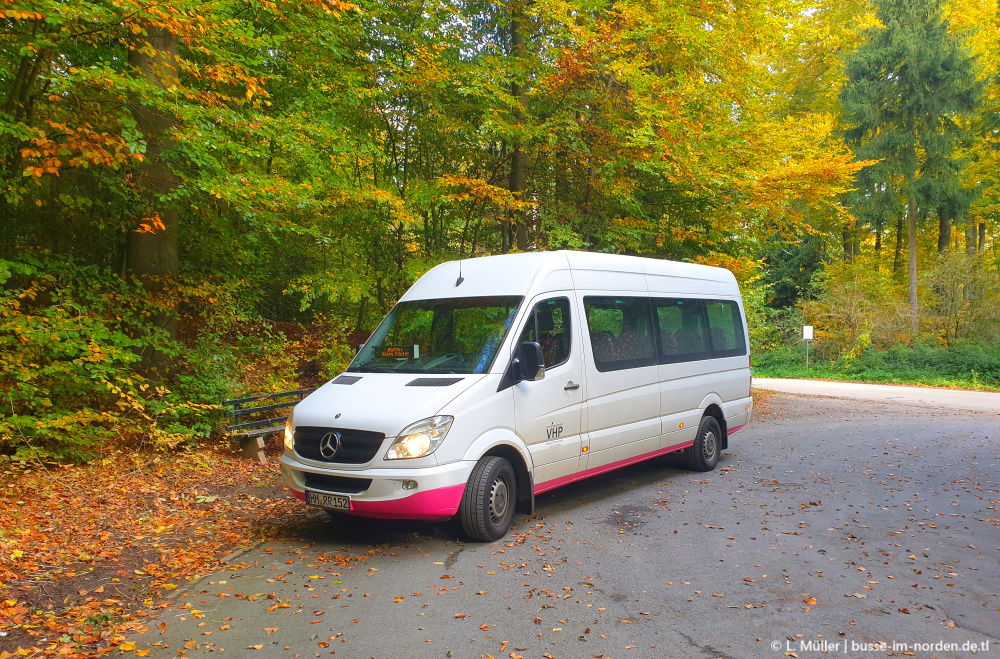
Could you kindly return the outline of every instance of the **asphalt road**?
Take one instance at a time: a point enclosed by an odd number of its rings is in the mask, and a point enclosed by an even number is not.
[[[223,653],[225,657],[511,657],[797,657],[850,656],[968,657],[973,642],[982,656],[1000,656],[1000,484],[997,477],[1000,416],[893,403],[865,402],[771,394],[749,426],[731,437],[730,449],[713,473],[692,473],[663,458],[543,494],[532,519],[521,518],[505,540],[490,544],[462,543],[449,525],[374,522],[367,528],[338,528],[321,512],[293,538],[255,548],[229,568],[191,585],[175,599],[184,607],[164,610],[134,642],[153,657]]]
[[[754,378],[753,385],[755,389],[764,389],[788,393],[871,401],[892,402],[935,408],[990,412],[1000,414],[1000,393],[924,387],[871,384],[817,380],[782,379],[774,378]]]

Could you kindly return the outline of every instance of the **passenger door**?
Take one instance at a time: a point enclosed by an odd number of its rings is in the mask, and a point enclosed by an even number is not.
[[[654,298],[652,302],[657,326],[659,354],[660,413],[663,426],[661,449],[692,441],[695,437],[702,412],[699,407],[707,394],[715,389],[709,363],[710,349],[702,300],[685,298]]]
[[[588,447],[587,470],[599,469],[658,449],[661,430],[659,415],[659,392],[652,318],[648,297],[580,294],[580,301],[585,311],[590,351],[586,358],[585,371],[588,393],[585,409]]]
[[[541,299],[537,298],[514,347],[515,351],[523,341],[537,341],[542,347],[545,369],[544,378],[536,381],[525,381],[514,385],[515,430],[531,454],[534,467],[533,478],[536,491],[557,486],[580,469],[582,403],[585,398],[582,363],[582,345],[577,334],[579,327],[570,297],[548,294]]]

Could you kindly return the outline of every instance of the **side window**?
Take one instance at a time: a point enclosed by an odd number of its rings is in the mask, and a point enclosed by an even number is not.
[[[636,298],[609,296],[585,296],[584,304],[596,369],[603,372],[648,366],[656,363],[653,325],[648,298]]]
[[[709,359],[709,348],[706,335],[702,301],[692,299],[658,298],[653,301],[658,327],[659,363],[673,363]]]
[[[570,312],[569,300],[565,298],[556,298],[538,303],[529,317],[518,341],[517,346],[526,341],[536,341],[542,346],[545,369],[557,366],[567,361],[571,345]]]
[[[718,301],[712,300],[704,302],[709,328],[709,339],[712,358],[717,358],[746,355],[745,339],[739,306],[733,301]]]

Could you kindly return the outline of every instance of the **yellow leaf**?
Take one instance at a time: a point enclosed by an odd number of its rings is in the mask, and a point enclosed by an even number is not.
[[[125,642],[127,643],[122,643],[119,647],[120,650],[124,652],[130,652],[136,649],[136,644],[133,642]]]

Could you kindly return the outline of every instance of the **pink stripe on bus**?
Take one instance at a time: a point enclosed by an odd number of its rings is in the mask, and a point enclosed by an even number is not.
[[[694,444],[693,440],[630,458],[625,459],[605,465],[548,481],[535,485],[534,491],[536,495],[586,478],[604,473],[690,447]]]
[[[745,426],[745,424],[741,424],[741,425],[728,429],[728,434],[731,435]]]
[[[410,496],[398,499],[377,501],[351,500],[351,512],[361,516],[385,519],[405,519],[436,520],[449,518],[457,513],[465,488],[465,484],[456,485],[419,492]]]
[[[465,487],[464,483],[456,485],[424,491],[398,499],[377,501],[351,500],[351,513],[361,516],[385,519],[404,519],[437,520],[449,518],[457,512]],[[290,490],[297,499],[305,500],[305,492]]]

